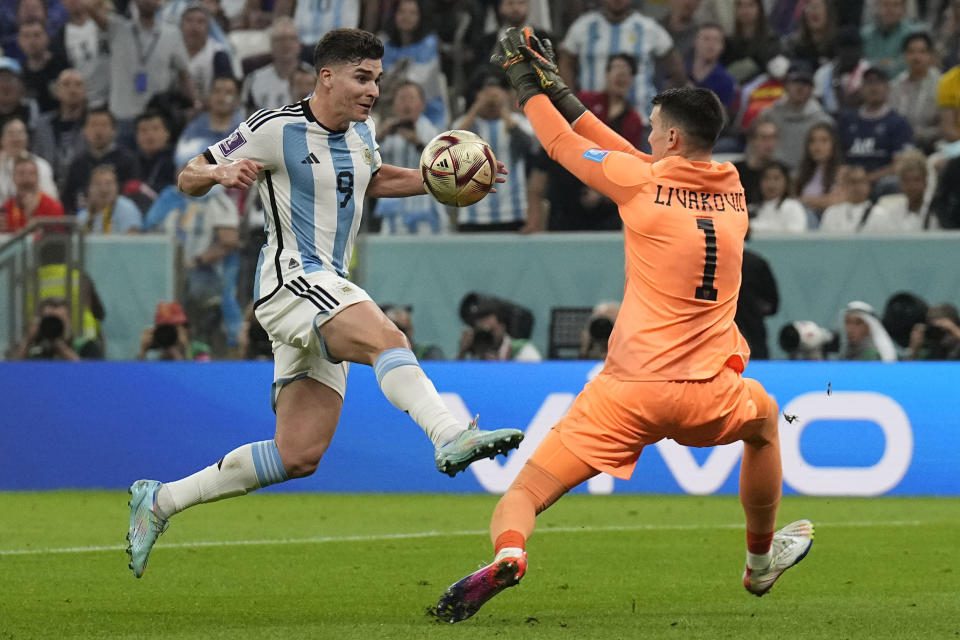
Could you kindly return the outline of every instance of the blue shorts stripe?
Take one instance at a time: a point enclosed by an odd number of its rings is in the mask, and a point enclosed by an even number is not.
[[[406,348],[393,348],[382,352],[375,362],[374,365],[375,374],[379,384],[384,375],[396,367],[407,365],[419,366],[417,359],[411,350]]]

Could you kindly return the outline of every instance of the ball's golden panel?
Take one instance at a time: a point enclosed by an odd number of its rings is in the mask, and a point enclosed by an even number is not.
[[[421,156],[421,177],[427,191],[441,203],[452,206],[466,206],[476,203],[490,192],[496,181],[496,159],[488,143],[475,133],[463,130],[451,130],[438,135],[425,146]]]

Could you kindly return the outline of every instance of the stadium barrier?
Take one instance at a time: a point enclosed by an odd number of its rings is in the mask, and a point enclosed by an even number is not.
[[[34,490],[64,488],[122,488],[139,477],[173,480],[210,464],[238,445],[271,437],[274,422],[269,403],[271,363],[0,363],[0,384],[6,389],[0,426],[0,490]],[[763,382],[793,421],[781,420],[785,492],[812,495],[960,495],[960,396],[956,392],[960,363],[753,363],[747,373]],[[434,470],[432,445],[412,421],[383,399],[370,367],[352,366],[340,428],[316,475],[273,487],[265,491],[369,492],[503,492],[541,438],[564,413],[586,381],[601,365],[593,362],[551,362],[538,364],[500,363],[429,363],[425,367],[453,412],[465,421],[478,412],[485,427],[516,426],[527,431],[524,443],[506,459],[482,460],[452,480]],[[712,494],[736,493],[741,444],[699,451],[663,441],[645,449],[632,479],[625,482],[601,475],[577,491]]]

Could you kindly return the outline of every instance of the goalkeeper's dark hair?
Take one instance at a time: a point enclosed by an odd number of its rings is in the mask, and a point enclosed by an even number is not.
[[[687,143],[696,150],[712,149],[716,142],[725,124],[724,108],[717,95],[709,89],[684,87],[665,90],[652,98],[652,105],[660,107],[660,116],[665,122],[682,130],[685,134]]]
[[[322,68],[337,64],[350,63],[358,64],[365,59],[381,59],[384,54],[384,48],[382,42],[373,34],[363,30],[348,28],[339,28],[327,32],[320,40],[316,46],[314,54],[314,66],[318,74]]]

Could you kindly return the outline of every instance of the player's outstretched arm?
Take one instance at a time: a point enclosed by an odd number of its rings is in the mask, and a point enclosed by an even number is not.
[[[372,178],[367,189],[367,195],[374,198],[389,197],[405,197],[424,194],[425,190],[419,172],[415,169],[407,169],[387,164],[383,164]]]
[[[594,142],[574,132],[545,95],[537,95],[527,101],[524,111],[548,155],[586,184],[620,204],[627,202],[636,192],[633,188],[623,186],[611,180],[604,170],[603,161],[611,151],[598,149]],[[639,179],[634,184],[641,182],[644,175],[649,175],[649,164],[637,158],[623,156],[634,164],[630,169]]]
[[[178,189],[189,196],[203,196],[216,184],[220,184],[228,188],[247,189],[256,181],[259,171],[263,169],[263,164],[247,159],[241,159],[228,164],[211,164],[204,155],[198,155],[191,159],[178,176],[177,181]]]

